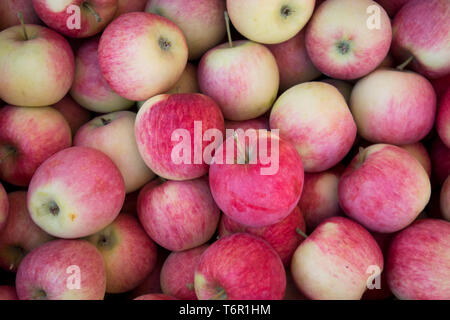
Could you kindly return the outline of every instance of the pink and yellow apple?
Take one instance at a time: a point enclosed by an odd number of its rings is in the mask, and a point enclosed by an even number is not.
[[[423,144],[419,142],[417,143],[398,146],[407,151],[419,161],[424,168],[428,175],[429,176],[431,177],[431,160],[427,150]]]
[[[32,4],[32,0],[4,0],[0,2],[0,31],[16,25],[20,24],[18,17],[19,11],[22,15],[25,24],[39,24],[40,20],[34,10]]]

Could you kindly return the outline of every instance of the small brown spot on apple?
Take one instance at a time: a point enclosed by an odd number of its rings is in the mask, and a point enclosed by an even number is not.
[[[69,217],[72,222],[76,219],[77,215],[75,213],[71,213],[70,215],[69,213]]]

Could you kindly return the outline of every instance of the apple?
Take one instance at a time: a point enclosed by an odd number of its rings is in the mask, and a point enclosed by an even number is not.
[[[243,121],[232,121],[226,120],[225,123],[225,129],[231,129],[236,131],[236,130],[240,129],[246,131],[250,129],[258,130],[261,129],[270,130],[269,122],[266,116],[265,117],[264,115],[257,118]]]
[[[382,7],[372,0],[327,0],[317,8],[306,29],[306,45],[308,53],[314,65],[323,73],[330,77],[344,80],[355,79],[365,76],[378,67],[388,53],[391,44],[392,36],[391,24],[388,16]],[[368,8],[376,8],[380,10],[372,10],[372,15],[368,14]]]
[[[188,47],[189,55],[189,60],[195,60],[199,58],[208,50],[219,43],[224,38],[226,31],[224,18],[225,2],[222,0],[199,0],[195,1],[185,0],[148,0],[145,11],[160,15],[174,22],[181,30],[185,36]]]
[[[74,57],[71,47],[65,38],[54,31],[38,25],[25,25],[23,26],[14,26],[0,32],[0,68],[2,72],[0,79],[0,99],[11,105],[30,107],[47,106],[58,102],[67,94],[72,84],[74,76]]]
[[[437,118],[437,122],[436,124],[437,130],[442,142],[450,149],[450,87],[443,96],[440,101]]]
[[[110,158],[103,153],[94,149],[85,147],[73,147],[58,152],[43,163],[34,174],[29,186],[27,200],[28,210],[34,222],[45,231],[51,235],[61,238],[78,238],[88,236],[99,231],[111,223],[118,215],[124,201],[125,193],[124,181],[119,170]]]
[[[381,69],[372,73],[358,81],[352,91],[350,107],[358,128],[358,133],[366,140],[377,143],[400,144],[409,144],[418,142],[428,134],[433,127],[436,111],[436,96],[432,86],[429,81],[417,73],[398,70]]]
[[[199,300],[279,300],[283,298],[286,286],[286,274],[281,260],[276,252],[267,242],[256,236],[244,233],[238,233],[220,239],[209,246],[200,258],[196,268],[194,285],[196,294]]]
[[[444,143],[438,138],[432,143],[430,152],[432,167],[432,177],[435,183],[439,186],[443,184],[446,179],[450,174],[450,148],[446,147]]]
[[[207,131],[215,130],[221,133],[223,138],[224,128],[224,119],[219,107],[211,98],[202,94],[162,94],[149,99],[139,110],[135,124],[135,133],[137,145],[142,158],[149,168],[159,176],[173,180],[186,180],[200,177],[208,173],[208,165],[203,157],[205,150],[211,143],[202,139]],[[183,151],[183,158],[179,159],[180,151]],[[187,148],[177,151],[179,146]],[[216,144],[222,142],[221,137],[219,141],[215,141]],[[176,133],[180,133],[178,139]],[[201,141],[196,138],[198,135]],[[182,133],[189,136],[180,135]]]
[[[342,217],[332,217],[322,222],[314,231],[296,250],[292,259],[291,270],[292,276],[299,290],[310,299],[325,300],[356,300],[361,298],[366,289],[371,275],[379,275],[383,269],[383,255],[377,243],[367,230],[352,220]]]
[[[441,189],[440,198],[440,207],[442,216],[448,221],[450,221],[450,175],[445,181]]]
[[[428,175],[429,176],[431,176],[431,160],[427,150],[422,143],[421,144],[420,142],[412,144],[398,146],[407,151],[419,161],[424,168]]]
[[[105,113],[128,109],[135,103],[120,96],[112,90],[106,81],[101,72],[98,59],[98,54],[99,38],[96,37],[84,42],[78,49],[75,56],[75,78],[70,93],[73,98],[81,105],[85,108],[94,112]]]
[[[310,233],[323,221],[328,218],[341,215],[342,212],[339,205],[338,192],[338,186],[340,177],[343,171],[343,167],[337,166],[332,169],[318,173],[305,173],[304,186],[301,198],[300,199],[299,206],[304,216],[307,229]]]
[[[81,127],[74,138],[74,145],[94,148],[106,154],[114,162],[121,173],[125,183],[125,191],[128,193],[138,190],[155,176],[153,172],[146,166],[139,153],[135,138],[134,129],[136,114],[130,111],[119,111],[113,113],[102,115],[93,119]]]
[[[244,1],[238,0],[226,0],[227,9],[234,27],[243,35],[250,40],[261,43],[270,44],[277,44],[288,40],[292,38],[302,29],[312,16],[315,4],[315,0],[248,0]]]
[[[121,15],[106,28],[101,37],[98,52],[98,56],[101,72],[112,89],[126,99],[137,101],[144,100],[168,90],[173,87],[180,77],[187,63],[188,51],[185,38],[181,30],[171,21],[163,17],[154,14],[142,12],[133,12]]]
[[[447,273],[450,269],[450,222],[436,219],[422,219],[403,230],[394,238],[390,246],[386,265],[388,284],[394,294],[398,299],[411,300],[450,300],[450,280]]]
[[[450,86],[449,84],[450,82],[450,73],[448,73],[448,74],[442,77],[436,79],[432,79],[430,80],[436,92],[438,99],[442,98],[442,97],[446,92]]]
[[[279,129],[281,138],[291,142],[296,148],[301,157],[306,172],[321,172],[334,166],[344,158],[351,148],[356,136],[356,126],[344,98],[334,86],[321,82],[308,82],[294,86],[282,94],[275,103],[270,114],[270,129]]]
[[[281,221],[272,225],[264,227],[247,227],[230,219],[227,215],[222,215],[222,217],[219,228],[219,237],[223,237],[235,233],[245,232],[260,237],[269,243],[279,255],[284,265],[289,265],[294,252],[300,243],[304,240],[306,228],[304,217],[298,206],[297,205],[287,217]]]
[[[153,269],[156,263],[157,250],[155,245],[142,228],[136,218],[126,214],[120,214],[114,222],[102,230],[88,237],[87,240],[97,248],[103,257],[106,269],[106,293],[122,293],[133,289],[139,285]]]
[[[0,182],[0,234],[1,236],[1,232],[7,223],[9,206],[7,194],[2,184]]]
[[[305,31],[303,30],[287,41],[277,44],[267,45],[267,46],[274,56],[278,66],[280,77],[280,91],[284,92],[292,86],[318,78],[321,74],[312,63],[307,52],[305,42]]]
[[[181,252],[173,252],[168,256],[163,265],[160,278],[162,291],[166,294],[181,300],[197,300],[194,288],[194,280],[195,270],[199,260],[204,251],[208,248],[208,245],[204,245]]]
[[[279,85],[279,72],[275,58],[267,47],[251,41],[239,40],[232,43],[224,43],[208,51],[200,61],[198,69],[198,81],[201,92],[213,98],[219,105],[226,119],[238,121],[253,119],[262,115],[271,107],[277,96]]]
[[[391,233],[403,229],[413,222],[425,207],[430,199],[431,187],[429,178],[424,168],[409,152],[396,146],[383,144],[376,144],[364,149],[355,157],[340,178],[338,189],[340,206],[347,215],[372,231],[384,233]]]
[[[181,251],[193,248],[201,245],[207,242],[213,235],[219,222],[220,216],[220,212],[211,195],[207,180],[203,178],[198,179],[183,181],[169,181],[163,182],[159,179],[153,181],[146,185],[141,191],[138,198],[138,217],[143,227],[149,236],[162,247],[172,251]]]
[[[86,241],[82,240],[55,240],[46,243],[35,249],[26,255],[19,267],[16,278],[16,288],[18,297],[22,300],[103,300],[105,294],[106,280],[106,274],[105,267],[102,256],[94,246]]]
[[[426,1],[418,0],[410,0],[399,10],[394,19],[392,25],[393,30],[392,53],[400,60],[406,60],[411,57],[413,57],[411,65],[413,69],[419,72],[428,78],[434,79],[444,76],[450,72],[450,40],[448,36],[450,32],[450,2],[447,0],[430,0]]]
[[[176,298],[163,294],[146,294],[133,299],[136,300],[177,300]]]
[[[9,213],[5,228],[0,234],[0,268],[12,272],[16,272],[19,265],[26,254],[32,250],[46,242],[50,241],[52,238],[35,224],[31,219],[28,212],[26,202],[27,196],[27,192],[23,191],[16,191],[8,194],[9,206]]]
[[[347,104],[349,104],[350,103],[351,93],[353,89],[353,85],[351,83],[341,80],[329,78],[328,78],[321,80],[321,81],[329,84],[335,87],[343,96]]]
[[[57,152],[71,146],[72,142],[71,130],[68,124],[60,112],[50,107],[32,108],[5,106],[0,111],[0,179],[19,186],[27,186],[36,170],[45,160]]]
[[[395,15],[401,8],[403,6],[408,2],[411,0],[374,0],[377,2],[384,8],[389,15],[389,16],[394,17]]]
[[[37,14],[42,21],[51,28],[66,36],[77,38],[83,38],[92,36],[102,31],[105,27],[112,19],[118,7],[118,0],[66,0],[62,1],[48,0],[32,0],[34,8]],[[79,12],[79,26],[76,25],[76,17],[73,16],[78,12],[71,8],[77,5]]]
[[[0,285],[0,301],[7,300],[19,300],[17,296],[15,288],[12,286]]]
[[[295,208],[302,194],[304,173],[302,161],[295,149],[289,142],[279,138],[277,134],[271,133],[260,129],[255,136],[254,145],[247,143],[245,138],[241,139],[237,136],[230,136],[216,151],[209,172],[209,177],[211,192],[217,205],[228,217],[241,224],[251,227],[261,227],[275,224],[286,218]],[[263,150],[263,145],[267,145],[267,150]],[[267,157],[262,154],[266,153]]]
[[[54,108],[60,112],[68,123],[71,130],[73,136],[81,126],[90,120],[91,116],[90,112],[83,108],[70,97],[70,95],[67,95],[61,100],[52,106]]]
[[[147,1],[148,0],[118,0],[118,7],[115,14],[114,19],[121,15],[125,13],[134,12],[139,12],[144,11]]]
[[[0,2],[0,31],[8,28],[12,26],[20,24],[18,17],[19,11],[23,17],[24,23],[29,24],[39,24],[40,20],[36,14],[33,8],[32,4],[32,0],[4,0]]]

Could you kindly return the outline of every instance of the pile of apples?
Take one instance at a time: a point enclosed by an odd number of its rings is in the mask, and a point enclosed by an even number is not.
[[[0,299],[96,299],[113,298],[147,300],[178,299],[232,299],[450,299],[450,0],[29,0],[0,0],[0,266]],[[268,164],[256,157],[254,162],[245,139],[225,135],[227,129],[240,129],[255,133],[257,142],[270,141],[273,163]],[[194,138],[182,164],[173,160],[174,150],[182,137],[172,134],[181,128]],[[227,150],[238,150],[231,162],[216,161]],[[223,140],[209,136],[210,129],[223,134]],[[273,173],[261,173],[276,164]]]

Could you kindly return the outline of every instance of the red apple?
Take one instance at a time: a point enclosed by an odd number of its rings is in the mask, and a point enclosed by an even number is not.
[[[102,31],[105,27],[112,19],[118,7],[118,0],[66,0],[62,1],[48,0],[32,0],[34,8],[37,14],[42,21],[51,28],[66,36],[78,38],[83,38],[92,36]],[[75,24],[77,11],[72,10],[72,6],[77,6],[79,11],[79,26]]]
[[[173,251],[180,251],[190,249],[203,244],[209,240],[213,235],[219,222],[220,216],[220,212],[213,199],[206,179],[203,178],[199,179],[184,181],[169,181],[163,182],[159,179],[152,181],[141,190],[138,200],[138,216],[141,223],[147,233],[153,240],[166,249]]]
[[[68,95],[61,100],[52,106],[54,108],[60,112],[63,116],[69,125],[71,130],[73,136],[81,126],[90,120],[91,116],[90,112],[82,107],[77,103]]]
[[[201,94],[173,94],[171,95],[159,95],[148,100],[140,109],[136,118],[135,129],[136,140],[141,156],[149,168],[158,175],[164,178],[174,180],[184,180],[197,178],[206,174],[209,169],[204,156],[205,148],[211,143],[204,140],[206,132],[215,131],[223,136],[224,130],[224,121],[218,105],[210,98]],[[218,141],[214,141],[215,145],[222,142],[222,136]],[[180,150],[184,155],[180,157]],[[182,151],[177,148],[181,145]]]
[[[291,270],[292,276],[298,288],[310,299],[330,300],[339,299],[360,299],[367,287],[371,273],[371,267],[379,274],[383,269],[383,255],[374,238],[363,227],[349,219],[342,217],[332,217],[322,222],[314,231],[297,249],[292,259]]]
[[[444,143],[438,138],[432,143],[430,153],[432,165],[432,169],[433,179],[435,183],[439,186],[443,184],[446,179],[450,174],[450,148],[446,147]]]
[[[127,99],[137,101],[145,100],[162,93],[173,87],[180,77],[187,63],[188,51],[185,38],[181,30],[171,21],[163,17],[154,14],[141,12],[134,12],[121,15],[106,28],[101,37],[98,52],[98,57],[101,71],[111,88],[121,96]]]
[[[272,133],[260,129],[255,135],[253,144],[247,143],[247,139],[243,138],[238,140],[236,136],[230,136],[216,151],[209,172],[209,180],[213,197],[220,209],[233,220],[241,224],[252,227],[258,227],[267,226],[279,222],[288,216],[298,203],[302,191],[304,175],[302,161],[296,150],[291,144]],[[263,145],[267,145],[267,150],[263,150]]]
[[[447,220],[450,221],[450,175],[445,181],[441,189],[440,198],[440,207],[442,216]]]
[[[279,300],[283,298],[286,286],[286,274],[280,258],[273,248],[265,241],[258,237],[243,233],[238,233],[220,239],[210,245],[200,258],[195,273],[195,290],[198,300]]]
[[[18,297],[22,300],[102,300],[105,294],[106,280],[106,275],[104,263],[101,255],[95,247],[86,241],[82,240],[55,240],[42,245],[25,256],[17,272],[16,281],[16,288]]]
[[[146,294],[133,299],[136,300],[177,300],[176,298],[163,294]]]
[[[389,250],[386,268],[389,286],[398,299],[413,300],[450,300],[450,280],[448,276],[450,268],[450,222],[434,219],[422,219],[403,230],[393,239]]]
[[[32,5],[32,0],[2,0],[0,3],[0,31],[8,28],[12,26],[21,24],[18,18],[19,11],[23,17],[24,23],[29,24],[39,24],[40,20],[36,14]]]
[[[96,233],[111,223],[118,215],[124,201],[125,193],[124,182],[120,172],[111,159],[101,152],[91,148],[83,147],[72,147],[59,152],[48,159],[38,168],[30,183],[27,200],[29,212],[34,222],[49,234],[62,238],[75,238],[84,237]]]
[[[15,288],[11,286],[6,286],[2,285],[4,286],[0,286],[0,301],[5,300],[19,300],[17,296]]]
[[[161,275],[160,279],[162,291],[166,294],[182,300],[197,300],[194,288],[194,280],[195,270],[202,254],[208,247],[208,245],[205,245],[180,252],[172,252],[165,261],[161,271]]]
[[[275,250],[279,255],[284,265],[289,265],[293,254],[297,247],[304,239],[306,228],[304,217],[298,206],[297,205],[294,209],[286,218],[279,222],[265,227],[246,227],[246,226],[234,221],[227,216],[223,214],[219,228],[219,236],[222,237],[235,233],[243,232],[258,236],[267,241]]]
[[[7,194],[2,184],[0,182],[0,232],[2,231],[6,224],[8,216],[9,205],[8,200]]]
[[[316,67],[323,73],[330,77],[345,80],[359,78],[368,74],[378,67],[388,53],[390,47],[392,36],[391,24],[388,16],[382,7],[372,0],[327,0],[317,8],[307,27],[306,34],[306,45],[309,56]],[[373,17],[367,12],[370,7],[378,7],[379,10],[372,10]],[[379,25],[375,24],[378,19]]]
[[[440,101],[437,118],[437,122],[436,124],[437,130],[442,142],[450,149],[450,87],[443,96]]]
[[[424,208],[430,199],[431,187],[429,178],[425,170],[419,162],[405,150],[395,146],[383,144],[377,144],[361,150],[359,155],[355,157],[342,175],[338,185],[339,202],[345,213],[372,231],[387,233],[395,232],[404,228],[414,221]]]
[[[0,234],[0,268],[12,272],[16,271],[25,255],[32,250],[53,238],[41,229],[32,221],[28,212],[26,203],[27,193],[23,191],[17,191],[8,194],[9,206],[9,213],[5,228]]]
[[[432,79],[444,76],[450,72],[450,39],[448,35],[450,34],[450,2],[447,0],[409,0],[399,11],[396,15],[393,21],[393,32],[392,53],[400,60],[406,60],[411,57],[413,57],[411,65],[413,69]]]
[[[297,84],[313,80],[319,77],[321,74],[312,63],[307,52],[305,42],[305,33],[303,29],[294,37],[284,42],[277,44],[267,46],[274,56],[277,63],[280,75],[280,90],[284,91]]]
[[[157,251],[155,245],[142,228],[136,218],[125,214],[120,214],[114,222],[102,230],[86,239],[96,247],[102,255],[105,263],[106,271],[106,292],[111,293],[119,293],[126,292],[133,289],[141,283],[152,270],[155,267]]]
[[[50,107],[36,108],[30,108],[7,106],[0,109],[0,178],[15,185],[23,186],[27,186],[36,170],[45,160],[57,152],[71,146],[72,140],[70,127],[60,112]]]
[[[58,102],[67,94],[72,84],[74,76],[74,57],[71,47],[65,38],[53,30],[37,25],[27,25],[10,27],[0,33],[0,66],[2,73],[0,80],[0,99],[11,105],[29,107],[47,106]]]
[[[411,0],[374,0],[377,2],[384,8],[389,15],[389,16],[394,17],[396,13],[400,10],[403,5],[404,5]]]

